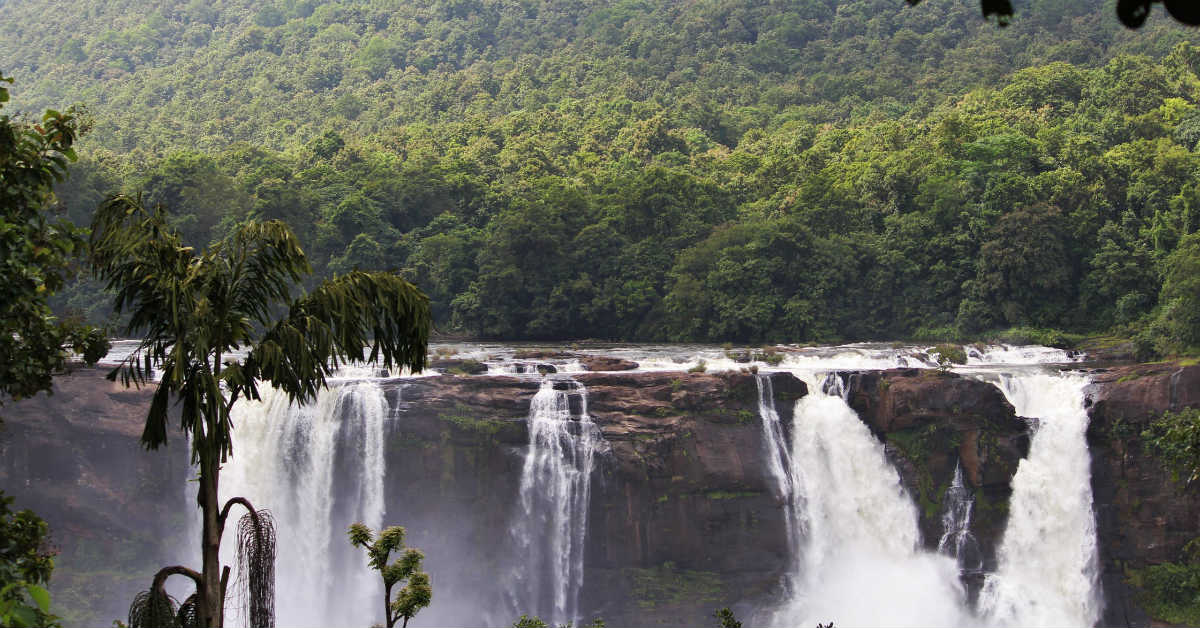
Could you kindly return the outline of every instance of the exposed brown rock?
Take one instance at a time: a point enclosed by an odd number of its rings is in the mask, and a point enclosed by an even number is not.
[[[885,444],[905,483],[920,508],[922,534],[928,548],[935,549],[942,532],[942,496],[953,479],[956,463],[961,463],[968,488],[977,489],[978,500],[972,522],[973,533],[979,541],[988,567],[994,566],[995,554],[1008,515],[1005,507],[1011,494],[1011,480],[1020,460],[1027,455],[1029,443],[1028,426],[994,385],[955,374],[919,369],[896,369],[846,373],[850,405]]]
[[[480,361],[463,359],[444,358],[438,359],[430,360],[428,367],[433,370],[443,373],[455,373],[471,375],[488,373],[488,366]]]
[[[579,361],[585,369],[589,371],[621,371],[632,370],[638,368],[638,363],[632,361],[614,357],[604,356],[582,356]]]
[[[84,625],[110,624],[114,618],[123,618],[136,590],[148,588],[155,570],[179,556],[173,552],[186,530],[179,525],[180,515],[194,512],[194,496],[188,497],[188,441],[172,429],[168,446],[153,452],[143,451],[138,442],[155,385],[135,390],[105,380],[106,369],[82,368],[70,375],[54,378],[53,395],[42,394],[0,407],[0,488],[15,499],[16,509],[30,508],[50,524],[50,544],[60,552],[51,584],[57,611]],[[90,591],[95,595],[85,600],[79,598],[80,591]]]
[[[1171,473],[1143,444],[1140,433],[1166,412],[1200,406],[1200,367],[1169,364],[1120,366],[1096,372],[1088,393],[1090,422],[1087,436],[1092,456],[1092,477],[1106,601],[1105,625],[1145,625],[1149,621],[1125,581],[1125,568],[1137,569],[1164,562],[1180,562],[1184,546],[1200,535],[1200,487],[1174,480]]]
[[[693,624],[708,621],[712,608],[767,595],[787,566],[787,543],[780,514],[783,503],[766,475],[754,375],[747,373],[590,372],[574,376],[588,388],[588,409],[610,446],[593,485],[584,604],[614,625],[639,623]],[[141,562],[163,564],[168,531],[183,532],[181,521],[195,513],[185,493],[188,450],[176,433],[165,452],[144,453],[136,443],[152,389],[126,390],[103,379],[101,371],[86,369],[55,381],[57,394],[4,405],[5,427],[0,432],[0,486],[51,522],[56,544],[63,548],[56,577],[69,580],[84,547],[117,568],[139,575],[142,567],[116,555],[136,544]],[[413,542],[446,567],[437,575],[448,593],[487,590],[496,573],[511,566],[498,557],[515,504],[528,436],[525,420],[542,378],[533,375],[411,378],[384,381],[392,412],[386,428],[388,519],[407,526]],[[1140,443],[1140,430],[1166,410],[1200,406],[1200,367],[1147,365],[1097,372],[1089,393],[1094,484],[1108,607],[1105,624],[1145,623],[1122,580],[1122,569],[1178,559],[1182,546],[1200,533],[1200,493],[1177,482]],[[962,461],[970,485],[997,507],[1006,503],[1012,473],[1027,444],[1026,430],[998,390],[984,382],[929,371],[899,370],[846,374],[851,404],[886,445],[909,490],[920,497],[923,481],[936,489],[950,482],[956,458]],[[686,579],[684,572],[704,574],[719,586],[720,600],[686,607],[641,607],[629,574]],[[789,375],[773,374],[777,408],[786,426],[792,422],[792,401],[807,393],[803,383]],[[122,616],[128,597],[122,588],[147,585],[133,576],[101,596],[113,602],[100,623]],[[976,533],[984,546],[994,545],[1003,513],[998,507],[990,516],[976,509]],[[926,542],[935,544],[940,531],[940,509],[918,496]]]

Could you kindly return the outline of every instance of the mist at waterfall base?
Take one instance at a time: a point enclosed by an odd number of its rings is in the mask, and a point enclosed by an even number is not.
[[[385,466],[385,443],[392,443],[403,418],[402,386],[387,387],[377,378],[356,379],[356,374],[344,372],[309,406],[290,404],[284,394],[265,389],[262,401],[235,405],[235,454],[223,470],[220,490],[224,498],[242,494],[258,507],[271,510],[277,525],[277,626],[369,626],[381,622],[383,589],[379,573],[368,568],[366,552],[351,546],[345,533],[350,524],[361,521],[376,531],[392,524],[407,528],[406,544],[421,550],[434,585],[433,605],[420,613],[409,625],[481,625],[481,618],[494,616],[503,603],[496,576],[510,558],[495,549],[505,544],[506,521],[482,521],[477,513],[494,511],[486,499],[512,503],[519,489],[515,481],[490,497],[468,496],[453,487],[407,482],[405,476],[424,464],[416,451],[396,469]],[[235,557],[229,543],[225,543],[222,560],[229,565]],[[509,456],[519,465],[519,451]]]
[[[508,447],[498,454],[505,472],[464,496],[453,486],[413,486],[400,468],[386,468],[384,447],[403,420],[402,386],[347,372],[309,406],[297,407],[270,391],[260,403],[240,403],[236,409],[235,454],[222,475],[222,496],[242,495],[274,513],[279,527],[278,622],[279,626],[368,625],[378,622],[382,586],[363,555],[347,543],[344,529],[355,520],[371,526],[405,525],[409,544],[423,550],[434,585],[433,603],[411,625],[508,625],[522,612],[557,622],[588,620],[577,605],[582,582],[590,476],[606,448],[597,426],[586,419],[586,392],[563,376],[545,378],[529,409],[530,447]],[[847,349],[787,357],[776,369],[790,371],[807,382],[810,393],[797,402],[790,429],[780,424],[768,378],[759,377],[765,472],[775,479],[787,525],[791,561],[777,599],[752,614],[753,625],[798,626],[834,621],[839,626],[940,626],[1094,625],[1101,611],[1082,393],[1086,378],[1003,367],[1006,362],[1031,364],[1065,361],[1057,354],[1005,348],[971,356],[972,365],[962,373],[996,383],[1021,415],[1035,420],[1030,452],[1014,476],[1008,526],[999,549],[997,571],[987,575],[977,604],[969,604],[959,574],[966,566],[961,543],[942,539],[940,552],[923,550],[915,509],[883,447],[842,397],[835,371],[928,365],[917,352]],[[722,368],[720,352],[631,348],[623,357],[641,358],[642,370],[681,370],[701,361]],[[947,538],[960,539],[970,531],[949,529],[969,516],[970,503],[946,504],[966,511],[944,514]],[[568,395],[582,396],[582,407],[572,407]],[[480,513],[504,513],[482,520]]]
[[[987,577],[976,608],[971,608],[959,573],[979,569],[978,550],[968,532],[972,501],[963,494],[960,468],[949,491],[937,553],[922,549],[916,509],[880,443],[844,400],[841,380],[835,375],[821,377],[812,372],[803,374],[811,393],[796,403],[788,470],[769,464],[780,489],[790,489],[797,540],[783,603],[764,619],[770,625],[813,625],[834,620],[841,626],[1092,626],[1102,612],[1098,591],[1098,561],[1090,479],[1090,461],[1084,433],[1088,421],[1083,402],[1084,377],[1042,373],[1019,375],[999,374],[999,385],[1020,416],[1037,418],[1028,458],[1021,462],[1014,478],[1010,518],[1000,547],[998,569]],[[764,425],[776,420],[772,410],[764,415]]]

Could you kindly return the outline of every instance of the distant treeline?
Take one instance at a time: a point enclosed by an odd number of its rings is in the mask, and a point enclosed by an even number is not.
[[[1004,30],[980,21],[976,2],[829,1],[585,2],[451,0],[439,2],[196,2],[151,10],[141,2],[81,2],[93,18],[114,17],[110,31],[78,30],[57,14],[44,25],[29,18],[45,1],[0,5],[0,63],[15,63],[17,102],[60,105],[66,94],[89,102],[96,123],[60,197],[71,218],[84,224],[103,195],[121,189],[167,205],[188,240],[207,244],[245,218],[280,218],[293,225],[322,275],[358,268],[396,268],[430,295],[440,330],[502,338],[754,341],[796,341],[968,335],[999,327],[1032,326],[1138,335],[1144,346],[1172,352],[1200,343],[1192,305],[1200,303],[1200,160],[1200,47],[1185,40],[1193,33],[1158,20],[1137,33],[1120,28],[1107,5],[1041,0]],[[95,286],[79,285],[59,305],[91,317],[105,316]]]

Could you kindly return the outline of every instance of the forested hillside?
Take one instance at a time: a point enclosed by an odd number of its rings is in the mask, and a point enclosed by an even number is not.
[[[1004,30],[982,20],[975,0],[928,0],[914,8],[899,0],[695,1],[202,2],[93,1],[10,0],[0,3],[0,69],[16,77],[14,105],[30,111],[82,101],[94,120],[60,200],[73,219],[83,224],[104,194],[122,189],[168,205],[185,237],[198,244],[216,239],[249,216],[289,221],[324,275],[364,268],[398,268],[432,297],[440,330],[492,337],[790,341],[965,335],[1018,325],[1139,334],[1143,347],[1172,352],[1200,343],[1200,184],[1196,151],[1200,126],[1200,37],[1160,15],[1138,32],[1120,27],[1109,2],[1031,1]],[[97,317],[102,299],[86,284],[71,292],[59,306]]]

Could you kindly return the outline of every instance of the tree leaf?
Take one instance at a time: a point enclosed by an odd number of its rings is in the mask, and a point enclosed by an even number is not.
[[[35,584],[27,584],[26,588],[30,596],[44,613],[50,613],[50,593],[44,588]]]

